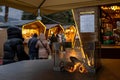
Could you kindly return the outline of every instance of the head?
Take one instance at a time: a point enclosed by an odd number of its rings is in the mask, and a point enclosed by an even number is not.
[[[37,37],[37,34],[35,33],[34,32],[33,37]]]
[[[42,40],[46,40],[46,38],[44,34],[45,33],[40,33],[39,39]]]
[[[23,41],[22,33],[21,29],[16,26],[9,26],[7,30],[7,33],[8,39],[17,38],[22,39]]]
[[[52,37],[56,36],[54,35],[56,34],[52,34]]]

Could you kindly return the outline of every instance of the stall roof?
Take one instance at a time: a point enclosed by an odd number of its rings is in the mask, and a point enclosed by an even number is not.
[[[56,26],[56,25],[60,25],[58,24],[44,24],[46,25],[46,29],[49,29]]]
[[[64,28],[62,25],[58,24],[44,24],[46,25],[46,29],[49,29],[53,27],[59,26],[63,28]]]
[[[76,27],[73,25],[63,25],[64,29],[66,29],[72,26]]]
[[[93,6],[102,5],[116,3],[120,3],[120,0],[0,0],[0,5],[4,5],[12,7],[18,9],[22,10],[36,14],[38,9],[40,9],[42,14],[49,14],[65,10],[76,8],[89,6]]]
[[[11,21],[18,21],[18,19],[8,17],[8,22]],[[5,16],[0,15],[0,22],[5,22],[4,17]]]
[[[29,25],[36,24],[34,25],[42,26],[46,28],[46,26],[39,20],[35,20],[33,21],[32,21],[23,25],[23,27],[28,26],[29,28]]]
[[[2,28],[6,28],[10,26],[18,26],[18,27],[23,25],[34,21],[35,20],[19,20],[17,21],[11,21],[3,23],[0,24],[1,29]]]
[[[50,29],[51,28],[59,25],[60,26],[64,28],[65,29],[70,27],[71,26],[72,26],[76,27],[73,25],[66,25],[54,24],[44,24],[46,25],[46,29]]]

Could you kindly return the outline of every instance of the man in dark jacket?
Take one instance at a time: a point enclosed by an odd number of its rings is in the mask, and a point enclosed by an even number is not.
[[[50,47],[53,54],[54,52],[54,50],[53,43],[58,42],[57,37],[56,38],[55,34],[52,34],[51,38],[50,39]]]
[[[24,60],[28,60],[29,58],[29,57],[24,50],[23,40],[24,40],[22,37],[22,32],[18,27],[14,26],[9,26],[9,28],[7,30],[7,39],[4,44],[4,53],[3,60],[3,64],[6,64],[18,61]]]
[[[35,46],[37,42],[38,38],[37,40],[37,34],[36,33],[32,36],[33,37],[29,39],[28,43],[29,53],[30,59],[33,59],[31,60],[36,59],[38,58],[38,50]]]

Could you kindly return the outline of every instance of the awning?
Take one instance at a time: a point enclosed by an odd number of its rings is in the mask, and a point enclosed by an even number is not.
[[[70,9],[82,7],[91,6],[103,5],[108,4],[116,3],[120,3],[120,0],[0,0],[0,5],[4,5],[18,9],[28,12],[30,12],[36,14],[39,8],[42,14],[48,14],[57,12]]]

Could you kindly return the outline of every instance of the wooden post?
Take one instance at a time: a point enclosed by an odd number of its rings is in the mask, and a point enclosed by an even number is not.
[[[85,53],[84,53],[82,41],[78,30],[78,26],[75,18],[74,10],[72,8],[72,13],[75,24],[76,30],[77,30],[77,34],[79,38],[80,44],[80,48],[82,55],[83,58],[85,58]]]
[[[4,19],[6,23],[8,21],[8,17],[9,7],[7,6],[5,6],[5,14]]]

